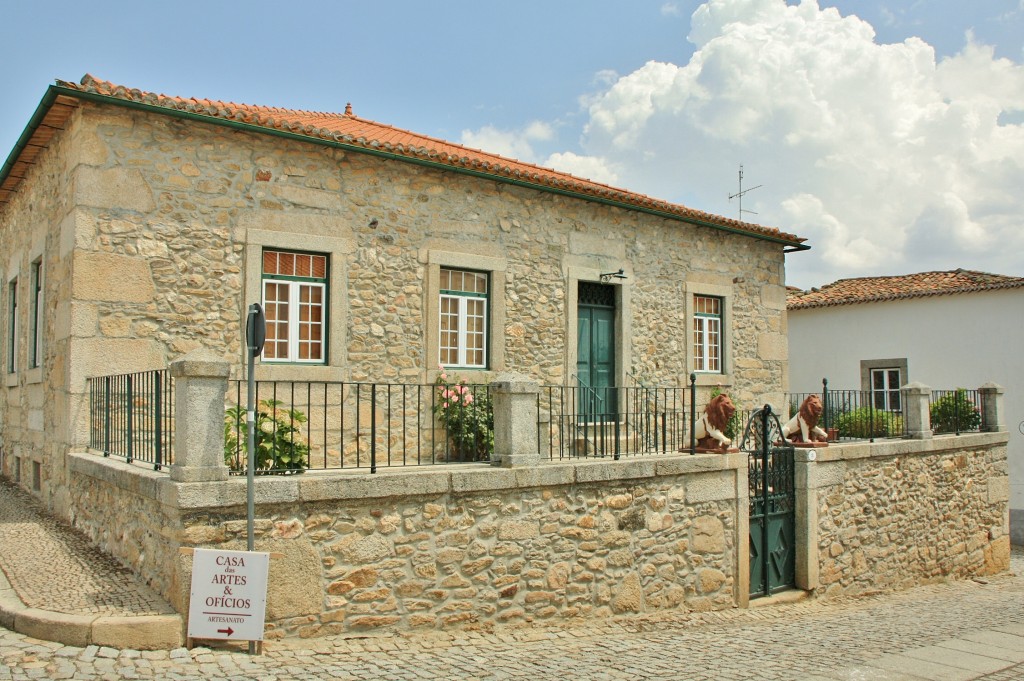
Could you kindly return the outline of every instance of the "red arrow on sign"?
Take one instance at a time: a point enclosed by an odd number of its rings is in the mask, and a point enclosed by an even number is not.
[[[233,628],[228,627],[227,629],[218,629],[217,632],[220,633],[224,633],[228,636],[231,636],[234,632]]]

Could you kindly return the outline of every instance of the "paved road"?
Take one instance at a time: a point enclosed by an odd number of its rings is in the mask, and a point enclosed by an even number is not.
[[[1004,681],[1024,679],[1024,552],[1013,552],[1011,573],[982,580],[933,585],[895,594],[828,602],[809,601],[717,613],[627,618],[569,627],[377,637],[336,637],[290,642],[269,642],[264,656],[251,657],[238,648],[148,651],[63,646],[0,629],[0,679],[174,679],[180,681],[327,679],[684,679],[724,681],[745,679],[878,681],[900,679],[982,679]]]

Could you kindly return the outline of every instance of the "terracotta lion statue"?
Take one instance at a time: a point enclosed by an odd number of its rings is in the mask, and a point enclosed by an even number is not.
[[[727,451],[732,441],[723,432],[726,428],[736,409],[730,398],[724,394],[719,394],[710,401],[701,417],[694,425],[695,437],[699,447],[707,449],[717,449],[723,451]]]
[[[795,443],[817,443],[827,442],[827,433],[817,425],[823,411],[821,399],[816,395],[811,395],[804,399],[797,412],[782,428],[783,437]]]

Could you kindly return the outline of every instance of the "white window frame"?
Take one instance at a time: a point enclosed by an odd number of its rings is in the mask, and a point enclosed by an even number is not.
[[[323,365],[327,363],[329,323],[329,307],[327,281],[329,280],[330,260],[328,254],[291,251],[270,248],[266,251],[318,256],[327,258],[327,271],[324,279],[261,274],[261,300],[265,310],[267,306],[267,284],[286,287],[288,294],[288,317],[287,357],[267,357],[266,346],[260,362],[271,364],[290,363],[312,365]],[[301,306],[301,296],[303,289],[320,289],[321,319],[319,323],[321,329],[320,344],[320,358],[304,359],[299,356],[300,342],[300,328],[303,323],[300,318]]]
[[[443,267],[442,270],[467,273],[484,277],[488,289],[484,294],[460,291],[441,290],[439,298],[438,322],[438,361],[441,366],[454,369],[463,368],[486,369],[488,365],[490,334],[489,320],[490,297],[492,278],[489,273],[454,267]],[[441,360],[441,353],[448,348],[443,343],[442,321],[446,314],[443,310],[446,300],[456,302],[457,330],[456,363],[446,363]],[[471,315],[470,301],[478,302],[482,301],[482,323],[483,327],[482,360],[479,364],[468,361],[469,350],[468,346],[469,326],[468,322]]]
[[[903,377],[900,367],[878,367],[869,369],[869,376],[871,396],[871,406],[875,409],[896,412],[902,412],[902,397],[900,393]],[[875,388],[875,375],[881,375],[883,379],[883,388]],[[890,372],[897,372],[897,381],[895,386],[891,386]],[[899,404],[896,408],[892,408],[892,398],[894,393]],[[878,405],[877,398],[880,394],[882,398],[882,406]]]
[[[724,344],[723,313],[725,305],[724,300],[720,297],[694,294],[694,329],[693,350],[694,372],[719,374],[723,373],[724,359]],[[697,301],[701,297],[718,301],[719,314],[710,314],[696,311]],[[710,351],[714,347],[717,351],[717,357],[712,357]],[[717,336],[717,342],[711,343],[712,336]]]

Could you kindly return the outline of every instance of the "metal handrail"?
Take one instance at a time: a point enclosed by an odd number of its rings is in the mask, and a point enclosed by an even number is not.
[[[582,389],[586,390],[593,398],[593,399],[599,403],[603,403],[604,399],[597,391],[597,390],[583,381],[575,372],[572,376],[576,381],[578,386]]]

